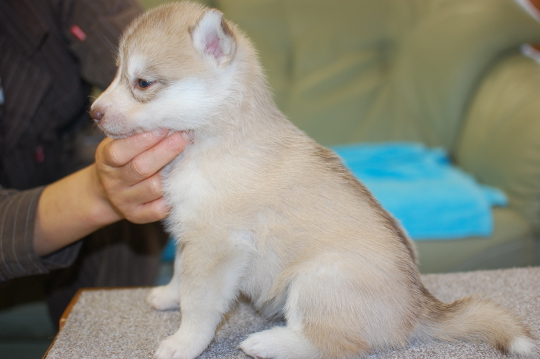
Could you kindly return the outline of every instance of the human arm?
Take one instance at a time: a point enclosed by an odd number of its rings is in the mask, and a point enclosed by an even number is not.
[[[151,223],[165,218],[168,212],[168,208],[162,196],[160,170],[182,151],[188,142],[180,132],[167,137],[163,134],[143,133],[132,137],[118,140],[105,139],[96,150],[96,163],[45,187],[39,201],[35,223],[34,247],[37,255],[42,256],[50,254],[78,240],[100,228],[124,218],[136,223]]]
[[[120,140],[105,139],[100,145],[96,154],[96,163],[47,186],[22,191],[0,188],[0,282],[22,276],[46,273],[51,270],[68,266],[74,261],[80,246],[79,239],[92,232],[122,218],[127,218],[139,223],[156,221],[165,217],[168,209],[161,195],[159,170],[181,152],[188,142],[179,132],[167,137],[147,133]]]

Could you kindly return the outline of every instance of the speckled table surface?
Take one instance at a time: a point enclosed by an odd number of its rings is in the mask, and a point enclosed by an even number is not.
[[[73,306],[62,329],[46,355],[46,359],[117,358],[151,358],[160,341],[177,331],[180,321],[179,311],[155,311],[146,304],[145,297],[150,289],[146,288],[129,289],[90,290],[82,292]],[[427,288],[442,301],[449,302],[473,293],[493,300],[520,317],[532,330],[533,335],[540,338],[540,267],[501,270],[422,275],[423,280]],[[227,315],[217,331],[214,340],[200,358],[248,358],[236,347],[248,334],[283,323],[279,321],[269,321],[257,314],[247,302],[240,301],[236,307]],[[428,343],[412,342],[407,348],[372,354],[369,359],[396,358],[410,359],[425,358],[508,358],[486,344],[462,342],[432,342]],[[536,357],[540,358],[540,350]]]

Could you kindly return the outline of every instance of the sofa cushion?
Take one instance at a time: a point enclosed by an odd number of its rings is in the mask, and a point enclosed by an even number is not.
[[[456,154],[456,161],[464,169],[475,174],[480,181],[504,189],[510,200],[510,206],[514,208],[536,228],[538,234],[540,230],[540,127],[539,117],[540,109],[540,67],[537,62],[529,58],[517,54],[503,59],[490,70],[479,90],[466,117]]]
[[[528,41],[540,40],[540,25],[513,0],[381,0],[377,1],[277,0],[216,0],[211,3],[224,11],[225,15],[248,34],[259,51],[279,106],[299,127],[324,145],[369,141],[406,140],[423,142],[431,146],[442,146],[452,149],[466,107],[487,66],[496,58]]]
[[[422,273],[431,273],[457,271],[519,267],[534,265],[534,236],[529,225],[521,215],[510,208],[494,208],[493,212],[494,222],[494,231],[491,237],[471,237],[449,241],[427,240],[416,242],[419,260],[419,268]]]

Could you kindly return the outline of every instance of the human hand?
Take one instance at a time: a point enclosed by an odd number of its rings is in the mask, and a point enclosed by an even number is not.
[[[136,223],[149,223],[165,218],[169,210],[162,196],[160,171],[188,145],[189,139],[180,132],[167,136],[167,130],[156,133],[141,133],[128,138],[115,140],[106,139],[98,146],[95,163],[45,187],[39,199],[34,228],[34,252],[40,256],[50,254],[103,227],[124,218]]]
[[[168,130],[160,130],[152,132],[141,133],[130,137],[115,140],[108,138],[103,140],[96,151],[95,169],[99,180],[103,188],[103,195],[110,203],[120,218],[125,218],[134,223],[149,223],[164,219],[168,214],[169,209],[163,197],[160,170],[184,150],[189,142],[189,138],[185,133],[179,132],[167,136]]]

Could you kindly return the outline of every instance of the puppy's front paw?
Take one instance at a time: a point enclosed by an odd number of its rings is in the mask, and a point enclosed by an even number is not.
[[[173,337],[171,337],[161,342],[154,356],[155,359],[191,359],[193,358],[185,355],[188,353],[183,352],[180,344],[175,341]]]
[[[148,303],[155,309],[159,310],[178,309],[179,307],[179,296],[171,289],[169,285],[159,286],[152,289],[146,299],[147,303]]]
[[[193,359],[200,355],[207,345],[206,343],[195,335],[187,336],[183,336],[176,333],[161,342],[154,356],[155,359]]]

